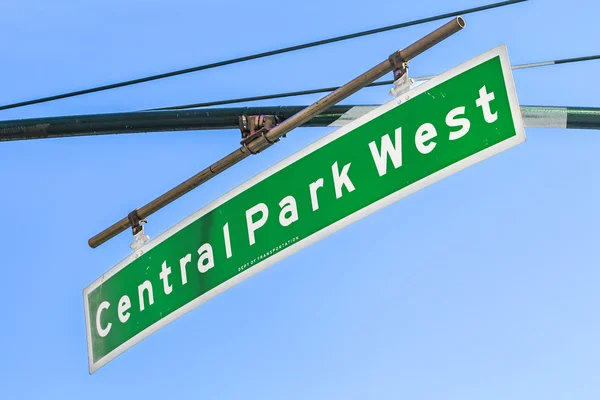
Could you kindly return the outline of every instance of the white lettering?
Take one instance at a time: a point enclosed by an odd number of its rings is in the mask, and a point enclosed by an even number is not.
[[[106,327],[104,328],[101,327],[101,315],[102,311],[109,308],[110,307],[110,303],[106,301],[103,301],[99,306],[97,310],[96,317],[96,324],[97,332],[100,337],[103,337],[107,336],[111,329],[112,325],[112,323],[108,323]]]
[[[148,279],[145,282],[138,286],[138,291],[139,301],[140,311],[143,311],[145,308],[145,304],[143,294],[145,289],[147,291],[148,295],[148,302],[150,306],[154,303],[153,292],[153,288],[151,283]]]
[[[465,114],[465,106],[455,108],[448,113],[445,120],[446,124],[450,127],[455,127],[462,126],[458,131],[451,131],[449,135],[449,140],[456,140],[462,137],[468,133],[470,129],[470,123],[469,119],[465,118],[456,118],[457,116]]]
[[[191,254],[187,254],[186,256],[180,259],[180,271],[181,275],[182,285],[185,285],[187,282],[187,272],[186,268],[187,264],[191,262]]]
[[[402,166],[402,154],[401,133],[402,127],[395,129],[395,142],[392,144],[389,134],[384,135],[381,140],[381,153],[378,149],[375,141],[369,142],[369,147],[378,172],[379,176],[384,176],[387,172],[387,161],[388,155],[391,159],[393,164],[396,169]]]
[[[279,205],[281,208],[279,219],[280,224],[285,227],[290,225],[294,222],[298,220],[298,213],[296,201],[293,196],[287,196],[280,201]]]
[[[316,181],[310,184],[309,187],[310,194],[312,207],[312,210],[315,211],[319,208],[318,200],[317,191],[319,188],[323,187],[324,183],[324,180],[325,179],[321,178]]]
[[[479,91],[479,99],[476,100],[477,107],[481,107],[483,112],[485,121],[488,123],[492,123],[496,121],[498,117],[497,112],[491,113],[490,102],[495,99],[494,92],[488,93],[485,85]]]
[[[214,267],[214,262],[212,246],[207,243],[201,246],[198,250],[199,257],[198,264],[198,268],[199,272],[204,273],[210,269]]]
[[[355,188],[348,176],[348,172],[351,165],[351,162],[345,165],[340,173],[338,169],[338,162],[336,161],[332,166],[332,171],[334,183],[334,187],[336,195],[336,200],[343,196],[342,189],[345,186],[349,193],[355,190]]]
[[[167,295],[171,293],[173,289],[172,290],[172,285],[170,285],[168,281],[168,277],[171,273],[171,267],[167,266],[167,265],[166,261],[164,261],[161,266],[162,270],[159,274],[160,279],[163,281],[164,293]]]
[[[268,216],[268,208],[265,203],[260,203],[246,211],[246,217],[247,225],[249,240],[249,245],[254,245],[256,241],[255,238],[255,231],[261,227],[266,223]],[[253,221],[253,216],[259,212],[263,214],[257,221]]]
[[[231,258],[232,256],[231,243],[230,239],[229,226],[227,222],[223,227],[224,240],[225,242],[226,258]]]
[[[124,294],[119,301],[118,306],[118,317],[121,323],[125,323],[130,318],[130,314],[128,311],[131,307],[131,302],[129,296],[125,295]]]
[[[427,154],[431,152],[436,146],[436,142],[431,141],[429,144],[425,143],[436,137],[437,133],[435,127],[430,123],[423,123],[418,129],[415,136],[415,144],[418,150],[422,154]]]

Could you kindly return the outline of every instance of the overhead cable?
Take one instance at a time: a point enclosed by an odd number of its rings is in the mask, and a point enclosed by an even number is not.
[[[329,87],[271,94],[238,98],[198,103],[157,108],[154,108],[146,111],[178,110],[231,104],[289,97],[330,92],[339,89],[338,85],[333,87]],[[581,62],[600,59],[600,54],[591,56],[563,59],[515,65],[511,68],[514,70],[548,66],[562,64]],[[389,85],[393,85],[394,80],[385,80],[372,83],[366,87],[372,87]],[[436,76],[434,75],[427,76],[412,78],[416,81],[426,81]]]
[[[388,26],[359,32],[288,47],[241,57],[169,72],[144,77],[101,86],[34,99],[0,106],[0,110],[5,110],[78,96],[142,83],[219,67],[267,57],[314,47],[347,40],[393,30],[448,18],[487,10],[524,2],[529,0],[508,0],[500,2],[472,8],[447,13]]]

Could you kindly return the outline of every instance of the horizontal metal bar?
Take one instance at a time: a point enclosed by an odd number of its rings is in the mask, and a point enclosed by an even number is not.
[[[526,127],[535,128],[555,128],[578,129],[600,129],[600,108],[582,107],[553,107],[531,106],[521,106],[521,110]]]
[[[9,141],[48,138],[73,137],[95,135],[194,130],[214,130],[239,129],[239,117],[254,115],[274,115],[284,121],[307,106],[279,106],[216,108],[182,111],[142,112],[67,116],[4,121],[0,121],[0,141]],[[600,129],[600,108],[584,107],[532,106],[523,105],[521,108],[526,128],[544,127],[582,129]],[[302,127],[342,126],[365,114],[380,105],[336,105],[305,122]],[[570,126],[565,125],[568,118],[571,122]]]
[[[194,130],[232,129],[238,128],[238,118],[243,115],[275,115],[281,120],[285,120],[307,106],[279,106],[277,107],[252,107],[218,108],[182,111],[136,112],[105,114],[83,115],[0,121],[0,141],[6,141],[83,136],[113,134]],[[353,106],[334,106],[307,122],[302,126],[327,126]]]

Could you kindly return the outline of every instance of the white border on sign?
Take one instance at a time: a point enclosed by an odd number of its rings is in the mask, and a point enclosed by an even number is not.
[[[95,281],[83,291],[88,349],[89,369],[91,374],[137,343],[198,306],[228,289],[296,252],[318,241],[342,228],[423,188],[479,162],[525,141],[524,127],[513,79],[511,66],[505,45],[501,45],[423,83],[398,98],[394,99],[322,138],[257,175],[209,204],[172,227],[126,258]],[[350,215],[290,246],[278,253],[242,272],[183,306],[128,340],[94,363],[93,358],[90,317],[89,313],[88,294],[137,258],[217,207],[280,170],[386,112],[430,89],[496,56],[500,58],[514,124],[517,135],[451,165],[408,186]]]

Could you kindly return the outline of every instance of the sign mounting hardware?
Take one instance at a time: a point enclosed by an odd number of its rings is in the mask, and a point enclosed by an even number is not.
[[[457,17],[414,43],[390,56],[394,61],[388,58],[351,81],[270,129],[251,136],[253,140],[246,140],[242,146],[223,158],[198,173],[139,209],[138,216],[145,218],[244,159],[269,147],[279,139],[294,129],[298,127],[390,72],[466,27],[462,17]],[[120,233],[128,229],[132,225],[126,216],[87,241],[91,248],[95,248]]]
[[[275,115],[255,115],[249,116],[243,115],[239,118],[239,122],[242,139],[240,144],[252,154],[257,154],[261,151],[253,151],[247,146],[253,141],[258,138],[262,137],[271,144],[278,142],[280,138],[278,138],[273,141],[269,140],[266,134],[280,122],[279,118]],[[285,138],[285,135],[281,136]]]
[[[128,219],[131,225],[133,237],[133,241],[130,246],[131,249],[135,251],[141,248],[146,243],[150,240],[149,236],[144,232],[144,227],[141,223],[147,223],[147,219],[141,219],[138,213],[137,209],[128,214]]]
[[[390,95],[394,97],[398,97],[406,92],[410,90],[411,86],[415,81],[409,77],[408,70],[408,62],[403,59],[399,51],[390,56],[390,63],[395,67],[393,71],[394,83],[394,87],[389,91]]]

